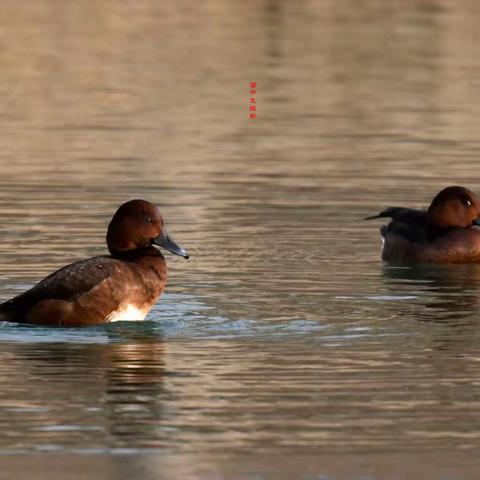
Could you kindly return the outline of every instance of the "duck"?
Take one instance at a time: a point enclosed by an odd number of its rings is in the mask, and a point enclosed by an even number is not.
[[[109,255],[96,256],[69,264],[50,274],[30,289],[0,305],[0,321],[49,326],[72,327],[82,327],[124,320],[143,320],[157,300],[165,287],[167,279],[167,267],[165,258],[157,246],[188,260],[189,254],[171,238],[167,231],[162,217],[158,209],[154,204],[142,199],[133,199],[122,204],[115,212],[108,226],[106,239]]]
[[[461,186],[448,186],[435,195],[428,209],[414,209],[402,207],[390,207],[373,216],[367,217],[363,220],[390,218],[390,222],[380,228],[380,232],[382,243],[382,260],[395,263],[475,263],[480,262],[480,228],[480,198],[469,189]]]

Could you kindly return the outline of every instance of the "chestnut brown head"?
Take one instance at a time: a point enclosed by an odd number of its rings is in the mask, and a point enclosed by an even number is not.
[[[144,249],[149,247],[154,244],[164,248],[174,254],[189,258],[187,252],[173,241],[167,233],[162,216],[155,205],[147,201],[139,199],[135,199],[122,204],[118,209],[112,218],[108,227],[106,239],[109,251],[113,256]]]
[[[469,227],[475,225],[480,225],[480,200],[478,196],[466,188],[459,186],[450,186],[440,191],[433,200],[428,210],[428,220],[429,226],[436,228]]]

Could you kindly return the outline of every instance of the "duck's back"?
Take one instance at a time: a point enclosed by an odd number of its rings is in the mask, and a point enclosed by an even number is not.
[[[110,257],[102,256],[79,261],[66,266],[54,272],[35,285],[35,286],[18,296],[0,305],[0,320],[19,322],[24,322],[30,310],[43,301],[48,300],[62,300],[73,301],[82,295],[90,291],[109,277],[114,272],[116,260]]]
[[[391,220],[388,225],[384,225],[380,229],[381,236],[385,242],[389,236],[397,235],[409,242],[416,243],[423,243],[427,241],[427,212],[424,210],[419,210],[401,207],[389,207],[373,217],[367,217],[366,220],[381,218],[390,218]]]
[[[28,291],[0,305],[0,320],[23,323],[32,323],[54,325],[85,325],[99,323],[114,319],[115,313],[134,305],[146,313],[159,295],[166,281],[158,272],[154,273],[149,269],[144,269],[133,262],[129,262],[108,256],[99,256],[76,262],[60,269],[48,276]]]

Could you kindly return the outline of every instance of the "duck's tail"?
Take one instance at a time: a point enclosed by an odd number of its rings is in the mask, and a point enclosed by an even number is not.
[[[424,228],[427,221],[427,211],[423,210],[412,209],[403,207],[389,207],[384,210],[379,213],[379,214],[367,217],[363,220],[369,220],[381,218],[390,218],[394,222],[400,222],[408,225],[413,227]]]
[[[389,207],[377,214],[372,216],[365,217],[364,220],[369,220],[381,218],[389,218],[394,219],[400,215],[404,214],[407,211],[412,211],[409,209],[407,209],[403,207]]]

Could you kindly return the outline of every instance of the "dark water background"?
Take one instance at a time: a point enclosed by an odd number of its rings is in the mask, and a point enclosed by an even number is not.
[[[362,218],[389,204],[424,206],[440,188],[454,183],[479,191],[480,125],[480,5],[474,1],[296,1],[278,0],[138,1],[90,0],[27,2],[4,0],[0,7],[0,301],[20,293],[52,270],[71,261],[103,253],[105,228],[115,208],[126,199],[141,197],[158,203],[174,238],[192,253],[189,262],[169,256],[170,278],[167,291],[144,323],[120,323],[88,329],[62,330],[0,325],[0,479],[36,472],[39,478],[100,478],[385,479],[478,479],[480,435],[480,266],[391,267],[380,262],[379,222],[363,223]],[[249,81],[257,81],[258,119],[248,119]]]

